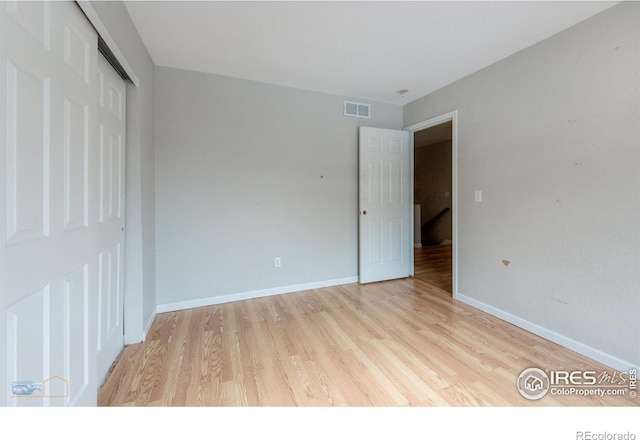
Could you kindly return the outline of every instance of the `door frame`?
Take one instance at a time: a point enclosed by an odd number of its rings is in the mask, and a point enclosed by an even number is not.
[[[415,183],[415,160],[414,133],[437,125],[451,121],[452,123],[452,154],[451,158],[452,176],[452,255],[452,297],[457,300],[458,298],[458,263],[457,259],[458,253],[458,181],[457,164],[458,138],[457,134],[458,128],[458,116],[457,109],[417,123],[415,123],[403,129],[412,133],[410,144],[410,180],[411,178],[410,193],[411,201],[414,201]],[[411,238],[411,243],[415,243],[414,230],[414,204],[411,202],[411,213],[410,218],[411,226],[410,230]],[[410,275],[414,276],[414,253],[411,251],[410,262]]]

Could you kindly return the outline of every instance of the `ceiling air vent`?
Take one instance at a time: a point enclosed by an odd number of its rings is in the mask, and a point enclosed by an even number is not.
[[[364,118],[370,119],[370,105],[368,104],[354,102],[348,101],[344,101],[344,115],[348,116]]]

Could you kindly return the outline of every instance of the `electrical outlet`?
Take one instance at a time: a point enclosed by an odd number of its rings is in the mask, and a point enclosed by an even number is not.
[[[274,262],[274,264],[276,268],[280,268],[281,266],[281,258],[279,257],[275,257]]]

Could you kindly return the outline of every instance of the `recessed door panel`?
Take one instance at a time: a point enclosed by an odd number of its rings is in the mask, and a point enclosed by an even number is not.
[[[109,111],[118,121],[122,121],[122,117],[124,112],[123,106],[124,102],[124,93],[121,85],[110,82],[109,89]]]
[[[388,181],[389,205],[401,206],[404,201],[404,197],[405,185],[403,185],[403,178],[406,178],[404,171],[402,162],[398,161],[389,161],[388,166]]]
[[[121,281],[122,277],[121,269],[122,265],[122,258],[121,247],[122,243],[118,243],[109,250],[109,289],[108,304],[109,308],[108,319],[108,324],[106,337],[112,337],[114,331],[121,330],[120,326],[122,318],[122,303],[121,305],[122,293],[121,291],[122,285]]]
[[[9,383],[11,396],[10,400],[6,403],[10,406],[41,406],[46,403],[45,399],[36,396],[42,396],[42,390],[36,385],[49,376],[50,369],[49,360],[50,355],[49,332],[50,304],[49,285],[25,295],[22,299],[8,307],[6,311],[7,332],[6,343],[8,360],[7,377]]]
[[[389,219],[388,226],[389,247],[388,248],[389,255],[388,256],[388,261],[393,262],[401,262],[404,256],[403,247],[403,238],[404,232],[403,223],[403,219],[395,219]]]
[[[382,222],[379,220],[368,221],[368,239],[371,244],[368,251],[368,263],[371,265],[381,264],[383,260],[382,256],[383,252],[382,247]]]
[[[112,134],[110,137],[109,161],[108,159],[110,169],[109,173],[108,196],[109,203],[108,204],[109,219],[116,220],[121,219],[122,215],[123,171],[122,167],[123,163],[123,134]]]
[[[396,138],[392,138],[388,140],[388,151],[391,153],[398,153],[398,154],[402,153],[403,143],[401,139]]]
[[[98,352],[102,349],[104,342],[109,340],[112,337],[118,337],[113,333],[121,330],[121,324],[122,316],[121,314],[122,306],[121,302],[122,294],[121,290],[122,286],[120,282],[122,276],[121,271],[122,261],[121,244],[119,243],[110,249],[106,249],[100,252],[98,266],[99,292],[99,316],[103,317],[99,320],[98,343]]]
[[[378,161],[378,162],[371,161],[368,164],[367,186],[368,200],[369,205],[383,205],[383,186],[382,163]]]
[[[45,1],[7,1],[6,4],[7,15],[20,26],[36,41],[43,45],[45,49],[50,50],[50,42],[51,12],[50,3]]]
[[[67,231],[88,226],[88,183],[89,175],[88,171],[89,139],[89,110],[88,105],[83,105],[65,97],[64,102],[64,220],[64,226]]]
[[[367,148],[368,151],[373,153],[377,153],[382,152],[382,137],[372,136],[366,140]]]
[[[90,354],[89,350],[90,336],[89,327],[94,324],[89,315],[89,291],[88,264],[67,275],[64,279],[64,355],[65,375],[64,379],[68,381],[69,391],[66,404],[77,404],[89,384]]]
[[[10,59],[6,60],[7,69],[7,100],[6,123],[7,137],[6,154],[7,204],[6,208],[7,242],[12,243],[46,237],[49,233],[49,166],[50,144],[50,79],[33,72],[27,67],[16,64]]]
[[[64,28],[64,62],[74,73],[86,83],[90,84],[90,58],[92,41],[88,40],[87,37],[73,27],[67,24]]]

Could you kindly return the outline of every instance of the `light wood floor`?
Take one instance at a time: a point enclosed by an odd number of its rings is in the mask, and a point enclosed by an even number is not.
[[[452,293],[452,245],[437,245],[428,247],[414,248],[414,276],[426,282],[447,292]]]
[[[520,396],[516,388],[516,377],[526,368],[612,371],[610,369],[452,299],[447,293],[415,278],[362,285],[354,284],[161,314],[156,319],[145,342],[127,347],[99,393],[99,405],[174,406],[580,406],[631,406],[639,403],[626,397],[562,397],[548,395],[537,401],[529,401]]]

